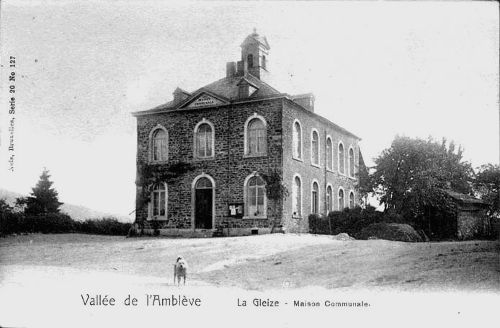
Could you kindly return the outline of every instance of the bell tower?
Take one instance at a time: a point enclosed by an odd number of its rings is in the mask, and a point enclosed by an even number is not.
[[[266,78],[269,73],[268,68],[269,62],[269,53],[270,47],[265,37],[258,34],[254,27],[253,33],[247,36],[241,45],[241,52],[242,58],[241,60],[244,71],[246,71],[256,77],[262,80],[266,80]]]

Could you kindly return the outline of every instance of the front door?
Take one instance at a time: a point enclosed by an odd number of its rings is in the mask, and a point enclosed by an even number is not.
[[[213,191],[211,182],[206,178],[202,178],[197,182],[195,192],[195,229],[212,229]]]

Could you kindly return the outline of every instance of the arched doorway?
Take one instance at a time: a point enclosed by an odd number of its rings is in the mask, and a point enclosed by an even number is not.
[[[200,177],[196,182],[194,188],[194,219],[195,229],[213,229],[213,208],[214,186],[212,182],[209,178],[205,177]]]

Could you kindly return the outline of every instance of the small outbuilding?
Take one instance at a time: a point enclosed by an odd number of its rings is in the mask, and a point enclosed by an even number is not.
[[[459,239],[470,239],[478,237],[485,236],[489,233],[490,226],[488,218],[486,214],[488,203],[484,201],[465,194],[447,190],[446,193],[455,203],[457,207],[456,222],[456,237]]]
[[[443,190],[445,194],[455,206],[454,214],[444,212],[435,208],[429,208],[422,228],[429,237],[434,240],[455,239],[463,240],[477,238],[487,236],[490,231],[490,222],[486,214],[489,203],[473,197],[469,195],[449,190]]]

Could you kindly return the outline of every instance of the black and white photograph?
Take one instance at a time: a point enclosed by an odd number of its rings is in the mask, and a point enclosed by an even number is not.
[[[463,327],[496,325],[500,291],[500,181],[499,2],[493,1],[242,1],[1,0],[0,9],[0,327],[304,327],[361,326],[401,327],[444,326]]]

